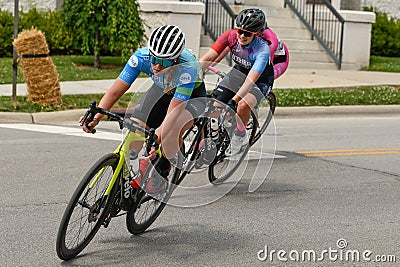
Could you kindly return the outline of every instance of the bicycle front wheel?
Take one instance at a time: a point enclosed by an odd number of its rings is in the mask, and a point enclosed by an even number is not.
[[[165,190],[159,194],[153,195],[147,193],[141,188],[138,189],[137,196],[137,200],[133,204],[132,208],[128,210],[126,217],[126,224],[128,231],[132,234],[137,235],[143,233],[146,229],[152,225],[166,205],[166,203],[171,193],[171,183]],[[154,165],[150,164],[144,178],[146,180],[150,180],[146,177],[152,177],[152,179],[164,179],[158,173]],[[167,179],[171,182],[174,182],[175,177],[179,174],[176,173],[177,169],[173,166]]]
[[[119,160],[119,156],[112,153],[106,155],[101,158],[92,166],[76,189],[65,211],[60,224],[57,236],[56,249],[58,257],[63,260],[68,260],[73,258],[79,254],[89,243],[98,231],[100,227],[109,214],[110,208],[116,194],[118,186],[114,186],[109,195],[105,195],[105,191],[109,185]]]
[[[259,112],[258,116],[257,121],[259,128],[258,132],[255,134],[254,138],[251,142],[250,144],[251,146],[260,139],[260,138],[267,128],[271,121],[276,107],[276,98],[275,94],[271,91],[267,96],[266,100],[268,101],[268,109],[265,114],[261,114],[261,112]]]
[[[224,152],[230,147],[231,140],[227,130],[224,129],[224,132],[222,136],[222,141],[219,146],[217,151],[217,155],[214,161],[209,167],[208,171],[208,175],[209,181],[213,184],[220,184],[227,180],[238,168],[245,158],[249,149],[249,144],[252,144],[256,133],[257,127],[257,123],[249,123],[247,126],[247,135],[249,139],[247,144],[239,154],[232,157],[228,157]],[[256,116],[252,111],[251,114],[250,122],[256,121]]]

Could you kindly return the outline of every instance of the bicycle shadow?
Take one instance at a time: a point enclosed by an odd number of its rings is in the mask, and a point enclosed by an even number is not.
[[[185,266],[192,265],[198,262],[204,262],[204,257],[212,254],[211,258],[224,256],[231,253],[232,250],[241,247],[250,246],[252,238],[239,232],[225,230],[224,227],[218,227],[212,228],[209,224],[193,223],[185,223],[177,225],[158,226],[147,231],[143,234],[137,236],[126,234],[126,238],[115,237],[107,238],[103,238],[100,242],[103,248],[88,252],[84,252],[70,261],[61,263],[62,266],[144,266],[176,266],[177,264]]]

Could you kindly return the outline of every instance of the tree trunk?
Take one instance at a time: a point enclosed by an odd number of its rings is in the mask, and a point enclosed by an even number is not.
[[[94,67],[99,69],[101,68],[100,51],[100,31],[98,28],[95,33],[95,39],[94,56]]]
[[[100,69],[101,67],[100,53],[99,52],[95,52],[94,57],[94,67]]]

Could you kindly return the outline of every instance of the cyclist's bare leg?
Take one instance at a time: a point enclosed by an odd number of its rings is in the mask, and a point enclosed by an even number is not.
[[[130,149],[132,149],[138,152],[139,151],[142,149],[144,142],[142,141],[137,140],[133,140],[130,145]],[[147,128],[145,129],[149,129],[149,127],[142,121],[136,118],[134,118],[132,117],[131,119],[136,122],[141,126]],[[141,134],[143,134],[144,136],[144,134],[138,131],[135,132]]]
[[[247,124],[250,118],[251,114],[251,109],[257,104],[257,100],[255,96],[253,94],[249,93],[247,95],[238,102],[237,111],[237,116],[239,117],[238,124],[242,126]]]
[[[182,137],[183,133],[191,127],[193,123],[193,118],[191,114],[188,110],[184,109],[180,111],[179,116],[170,116],[165,119],[161,133],[160,138],[163,150],[163,154],[166,158],[170,159],[174,157],[178,151],[181,146],[183,141]]]

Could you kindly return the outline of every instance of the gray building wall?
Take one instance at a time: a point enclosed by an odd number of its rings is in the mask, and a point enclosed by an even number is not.
[[[377,9],[378,11],[387,13],[390,17],[400,18],[400,1],[398,0],[342,0],[340,4],[340,9],[345,10],[363,10],[364,7],[373,7]]]
[[[371,7],[371,6],[375,8],[379,11],[387,13],[390,17],[400,18],[400,1],[398,0],[361,0],[361,3],[363,7]]]
[[[26,11],[34,7],[38,9],[45,10],[53,10],[61,8],[61,7],[63,0],[19,0],[19,10],[23,10]],[[14,5],[15,1],[13,0],[0,0],[0,9],[5,10],[6,10],[13,12],[14,10]]]
[[[384,12],[393,17],[400,18],[400,0],[342,0],[341,3],[340,8],[344,10],[361,10],[365,7],[375,7],[379,11]],[[61,8],[63,0],[19,0],[20,9],[27,10],[33,7],[40,9],[48,9],[53,10]],[[14,9],[14,0],[0,0],[0,9],[4,10],[13,11]],[[232,0],[227,0],[228,3],[233,2]],[[246,5],[246,0],[240,0],[243,1]]]

